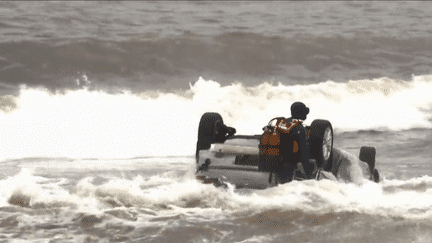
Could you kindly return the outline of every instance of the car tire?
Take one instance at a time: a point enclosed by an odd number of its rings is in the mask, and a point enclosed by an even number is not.
[[[329,172],[330,172],[332,168],[333,148],[333,131],[332,126],[330,122],[326,120],[318,120],[313,121],[310,127],[310,149],[312,157],[316,160],[317,167]]]
[[[225,134],[223,131],[224,125],[222,117],[219,113],[208,112],[208,113],[203,114],[201,118],[199,123],[198,134],[197,146],[196,151],[196,157],[198,160],[199,151],[209,149],[212,143],[223,143],[225,139]]]

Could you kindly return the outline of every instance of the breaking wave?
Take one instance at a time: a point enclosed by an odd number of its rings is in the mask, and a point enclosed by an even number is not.
[[[371,80],[358,80],[341,83],[329,81],[316,84],[289,86],[265,82],[253,87],[246,87],[239,83],[223,86],[217,82],[201,78],[190,85],[190,90],[174,93],[150,91],[136,94],[126,91],[114,93],[84,89],[53,93],[45,89],[22,86],[18,96],[1,96],[0,126],[2,154],[2,158],[45,157],[89,158],[128,158],[144,156],[186,156],[194,154],[199,119],[204,112],[220,112],[226,124],[236,127],[238,134],[259,134],[263,126],[274,116],[290,116],[290,104],[295,101],[304,101],[311,111],[305,123],[310,123],[315,119],[326,119],[332,122],[335,132],[344,132],[369,130],[382,131],[395,131],[419,128],[431,128],[432,92],[432,76],[414,76],[410,81],[393,80],[388,78],[379,78]]]
[[[242,219],[264,214],[268,214],[274,211],[282,214],[307,214],[316,216],[331,215],[338,217],[347,213],[367,214],[394,217],[427,219],[432,215],[430,190],[432,186],[432,178],[427,176],[411,179],[406,181],[394,180],[384,180],[379,184],[365,180],[361,183],[342,183],[329,180],[321,180],[297,181],[264,190],[235,189],[231,186],[225,189],[199,183],[188,173],[175,176],[169,173],[164,173],[148,177],[139,175],[133,178],[106,178],[102,183],[95,177],[86,177],[71,185],[68,178],[58,179],[51,179],[34,175],[34,171],[24,169],[19,173],[1,182],[2,188],[0,206],[16,205],[25,208],[54,210],[61,208],[79,209],[81,212],[99,215],[106,213],[133,220],[134,210],[149,216],[156,222],[158,217],[175,214],[182,214],[192,210],[213,220],[218,217],[223,218],[231,216]]]

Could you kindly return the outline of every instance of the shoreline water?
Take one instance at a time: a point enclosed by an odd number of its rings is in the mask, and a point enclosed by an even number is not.
[[[431,55],[431,5],[425,2],[175,2],[0,2],[0,9],[0,125],[0,242],[268,242],[429,242],[431,238],[432,179],[431,158],[432,106]],[[383,179],[379,184],[360,180],[355,183],[324,181],[295,182],[264,190],[226,189],[200,184],[194,179],[196,139],[199,119],[204,112],[219,112],[227,124],[236,128],[239,134],[259,134],[270,118],[289,115],[289,106],[295,101],[303,101],[312,110],[305,123],[309,124],[315,119],[326,119],[332,123],[335,134],[334,146],[357,158],[361,146],[374,146],[377,150],[376,165]]]

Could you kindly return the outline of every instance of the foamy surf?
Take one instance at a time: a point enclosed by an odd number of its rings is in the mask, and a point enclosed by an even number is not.
[[[114,208],[143,208],[151,210],[159,210],[165,208],[174,207],[181,211],[187,208],[212,209],[218,209],[235,214],[245,214],[275,210],[299,210],[317,213],[336,211],[355,211],[364,213],[381,214],[404,217],[418,216],[418,210],[426,210],[423,215],[426,219],[431,211],[427,208],[432,206],[429,199],[432,182],[431,177],[426,176],[405,181],[384,179],[378,184],[369,181],[363,177],[358,160],[351,157],[345,157],[346,168],[338,177],[339,181],[325,180],[298,181],[263,190],[237,189],[231,185],[226,189],[218,188],[200,183],[194,179],[193,170],[184,168],[193,167],[194,162],[192,157],[182,166],[184,172],[176,173],[169,168],[164,172],[153,175],[136,174],[134,177],[116,176],[106,171],[102,166],[97,170],[93,171],[94,176],[86,176],[85,171],[73,170],[69,171],[84,176],[80,180],[78,176],[49,178],[48,174],[40,175],[33,169],[24,168],[17,174],[1,181],[1,207],[15,205],[27,208],[60,208],[65,207],[84,212],[101,212]],[[138,161],[136,169],[140,167],[139,163],[152,164],[151,159]],[[347,172],[353,181],[343,180]],[[117,169],[122,169],[126,175],[128,171],[118,164]],[[52,161],[52,165],[65,162]],[[166,161],[161,161],[157,164],[161,166]],[[16,198],[21,198],[23,202],[18,202]],[[420,200],[411,200],[415,198]]]
[[[52,94],[48,90],[22,87],[19,96],[13,99],[14,109],[1,111],[0,116],[2,123],[0,130],[3,137],[0,144],[3,149],[1,157],[5,159],[31,157],[100,158],[124,158],[156,156],[181,156],[194,154],[199,118],[205,112],[211,111],[220,113],[226,123],[236,128],[238,134],[261,134],[261,129],[271,118],[279,116],[289,116],[289,107],[292,102],[301,100],[312,109],[306,123],[319,119],[327,119],[332,123],[336,133],[364,130],[399,131],[416,128],[430,128],[432,101],[429,94],[432,90],[431,76],[414,76],[412,81],[397,81],[386,78],[352,81],[345,83],[336,83],[329,81],[317,84],[288,86],[266,83],[253,87],[244,87],[241,83],[223,86],[215,81],[200,79],[191,86],[189,91],[178,93],[159,93],[155,96],[144,93],[139,94],[127,92],[111,94],[102,91],[78,90]]]
[[[341,181],[321,180],[298,181],[263,190],[237,189],[231,184],[226,188],[218,188],[195,180],[194,172],[195,158],[154,158],[123,160],[117,160],[115,164],[110,160],[99,160],[100,164],[83,170],[68,160],[45,160],[39,164],[33,161],[16,162],[22,170],[0,181],[1,236],[10,240],[13,235],[25,238],[30,236],[62,242],[101,241],[157,241],[168,242],[174,240],[177,235],[187,233],[181,238],[199,242],[204,241],[225,242],[247,238],[249,243],[262,239],[278,241],[288,234],[298,237],[309,232],[319,232],[325,228],[335,233],[326,234],[327,239],[336,239],[338,230],[348,227],[362,229],[368,224],[379,227],[394,229],[402,219],[408,229],[412,229],[410,222],[421,222],[419,232],[423,232],[424,225],[430,223],[431,208],[430,191],[432,178],[427,176],[406,180],[389,180],[385,178],[378,184],[362,178],[361,165],[356,157],[341,149],[347,174],[356,181],[348,182],[340,177]],[[341,239],[349,239],[353,235],[345,234]],[[60,173],[54,173],[63,167],[67,168]],[[160,168],[151,174],[152,168]],[[105,161],[109,167],[103,167]]]

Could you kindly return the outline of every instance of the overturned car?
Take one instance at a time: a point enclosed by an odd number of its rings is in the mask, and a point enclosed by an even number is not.
[[[259,189],[263,189],[280,184],[274,173],[274,165],[277,161],[270,145],[274,142],[279,150],[286,151],[298,150],[296,142],[282,143],[275,137],[280,126],[285,120],[281,117],[274,118],[263,128],[264,133],[256,135],[235,135],[236,129],[225,125],[222,116],[217,113],[209,112],[202,115],[199,123],[196,153],[196,177],[204,183],[212,183],[217,186],[224,185],[229,182],[239,188],[243,187]],[[330,121],[317,119],[312,122],[310,126],[306,126],[307,134],[307,149],[311,159],[315,166],[315,172],[313,178],[307,176],[301,163],[297,163],[292,180],[314,179],[318,180],[325,179],[338,180],[341,167],[341,160],[336,158],[340,157],[340,150],[333,148],[333,129]],[[375,166],[375,159],[376,151],[374,147],[363,146],[360,150],[359,160],[364,163],[366,177],[375,182],[379,182],[379,174]],[[292,152],[275,156],[296,156]]]

